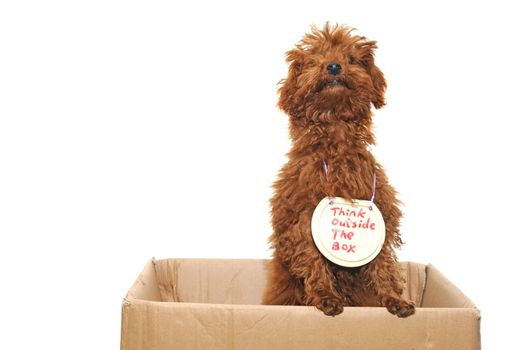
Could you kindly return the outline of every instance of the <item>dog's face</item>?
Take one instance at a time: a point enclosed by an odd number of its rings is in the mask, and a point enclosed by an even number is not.
[[[315,122],[329,122],[338,120],[349,121],[369,117],[371,105],[378,109],[384,105],[384,94],[386,83],[382,73],[375,65],[373,52],[376,47],[376,42],[367,40],[363,37],[351,35],[352,30],[343,26],[331,26],[327,23],[322,30],[312,27],[312,32],[305,35],[295,48],[287,53],[287,61],[289,65],[289,73],[280,89],[279,107],[286,112],[293,118],[300,118]]]

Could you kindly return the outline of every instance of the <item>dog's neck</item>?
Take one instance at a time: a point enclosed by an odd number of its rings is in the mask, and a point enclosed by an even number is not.
[[[320,150],[325,150],[330,153],[337,152],[337,150],[342,150],[346,151],[353,150],[364,150],[370,145],[375,144],[375,138],[371,128],[371,118],[367,118],[359,121],[335,121],[331,122],[310,124],[291,120],[289,125],[292,142],[292,148],[296,150],[309,150],[313,149]]]

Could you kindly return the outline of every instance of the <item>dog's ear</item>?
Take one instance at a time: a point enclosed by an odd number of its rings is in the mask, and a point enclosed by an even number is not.
[[[300,73],[305,59],[305,54],[303,50],[299,48],[296,48],[291,50],[286,53],[286,61],[289,65],[288,75],[288,79],[296,79]]]
[[[294,105],[293,96],[297,90],[297,79],[301,72],[305,58],[305,52],[298,47],[291,50],[286,53],[286,61],[289,65],[288,70],[288,76],[280,81],[281,86],[279,90],[280,99],[278,104],[281,109],[289,113],[293,111],[295,107]]]
[[[372,102],[375,108],[378,109],[385,105],[385,92],[387,84],[383,74],[381,70],[375,65],[374,58],[374,51],[377,47],[376,42],[374,41],[368,41],[361,46],[367,51],[363,59],[363,63],[365,66],[372,80],[374,91],[374,96]]]
[[[382,107],[386,104],[385,99],[386,81],[383,74],[380,69],[373,65],[370,68],[370,73],[372,80],[374,88],[375,94],[374,99],[372,102],[375,108],[378,109]]]

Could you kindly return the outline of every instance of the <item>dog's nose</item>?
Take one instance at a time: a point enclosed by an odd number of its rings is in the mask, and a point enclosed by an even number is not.
[[[339,74],[341,70],[341,66],[340,64],[336,62],[331,62],[333,63],[329,63],[327,67],[328,72],[333,75],[337,75]]]

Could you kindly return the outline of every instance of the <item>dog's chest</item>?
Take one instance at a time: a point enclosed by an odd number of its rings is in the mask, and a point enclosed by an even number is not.
[[[315,197],[324,196],[340,196],[349,197],[349,199],[362,199],[369,198],[372,190],[372,184],[375,170],[374,167],[375,162],[371,154],[346,150],[338,152],[329,152],[317,150],[308,156],[303,158],[298,168],[297,185],[302,186],[307,182],[309,187],[315,192]]]

